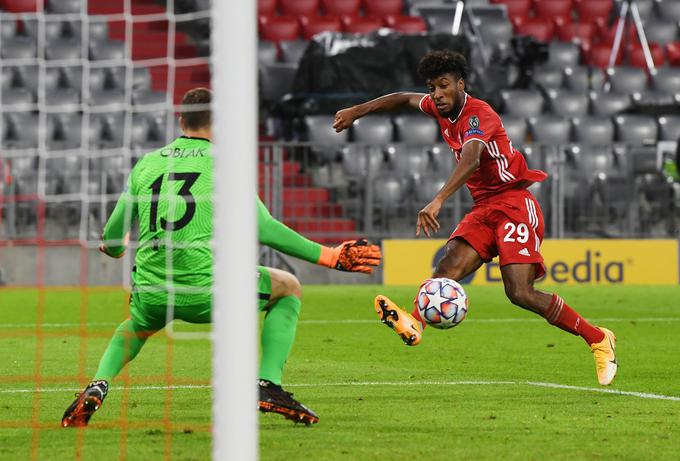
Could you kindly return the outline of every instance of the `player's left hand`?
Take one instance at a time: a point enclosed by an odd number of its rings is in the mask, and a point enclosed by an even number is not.
[[[122,257],[125,253],[125,251],[129,243],[130,236],[128,231],[124,237],[123,242],[123,251],[118,254],[112,253],[110,249],[105,246],[104,241],[104,234],[101,235],[101,242],[99,246],[99,251],[113,258],[118,259]]]
[[[344,242],[333,250],[334,256],[333,267],[338,270],[345,271],[368,273],[372,273],[372,266],[379,266],[382,255],[379,245],[370,244],[366,239],[357,239]]]
[[[436,219],[440,211],[442,204],[441,200],[435,199],[429,203],[429,204],[419,211],[417,221],[416,232],[416,236],[419,236],[422,229],[426,236],[431,237],[430,232],[434,233],[440,229],[440,225],[437,219]]]

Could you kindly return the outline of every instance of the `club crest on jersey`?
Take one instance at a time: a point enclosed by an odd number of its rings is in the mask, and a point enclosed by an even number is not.
[[[479,128],[480,123],[479,118],[475,115],[474,115],[470,117],[468,121],[468,124],[471,129],[475,129]]]

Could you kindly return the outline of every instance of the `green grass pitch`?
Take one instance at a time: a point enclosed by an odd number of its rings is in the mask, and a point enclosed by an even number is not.
[[[414,289],[371,286],[308,286],[304,289],[303,312],[294,349],[286,370],[284,386],[320,415],[320,423],[312,427],[297,426],[277,415],[260,415],[260,455],[262,460],[316,459],[321,460],[604,460],[677,459],[680,442],[680,287],[558,287],[566,301],[594,322],[611,328],[618,336],[619,376],[605,394],[597,383],[591,354],[583,341],[508,303],[499,287],[467,287],[471,309],[465,322],[451,331],[426,330],[422,345],[407,348],[391,331],[378,323],[371,304],[376,293],[386,294],[402,305],[411,303]],[[204,460],[210,457],[210,343],[206,340],[174,340],[170,349],[164,333],[152,338],[121,379],[115,381],[105,403],[86,431],[61,429],[58,424],[64,410],[82,384],[71,377],[91,375],[115,325],[126,316],[124,291],[91,289],[85,298],[80,290],[56,289],[45,291],[40,314],[35,313],[40,297],[35,290],[3,289],[0,298],[0,459],[153,459]],[[42,324],[42,356],[37,358],[36,319]],[[36,359],[40,358],[41,394],[35,398]],[[90,336],[83,342],[78,334],[85,330]],[[173,380],[164,377],[170,365]],[[177,325],[175,330],[190,330],[189,326]]]

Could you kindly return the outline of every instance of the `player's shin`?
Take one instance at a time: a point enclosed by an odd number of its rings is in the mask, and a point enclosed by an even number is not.
[[[301,307],[301,300],[295,296],[284,296],[270,306],[264,320],[261,335],[262,354],[260,368],[259,379],[267,380],[277,385],[281,384],[283,369],[292,348],[296,332],[298,318]]]
[[[135,358],[152,332],[146,331],[131,319],[127,319],[119,325],[101,359],[94,379],[110,381],[117,376],[126,364]]]
[[[551,324],[563,330],[583,338],[589,345],[600,342],[604,339],[604,333],[599,329],[591,324],[575,311],[566,304],[562,298],[553,293],[552,299],[548,308],[543,313],[544,318]]]

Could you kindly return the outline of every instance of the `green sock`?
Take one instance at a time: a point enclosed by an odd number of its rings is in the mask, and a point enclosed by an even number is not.
[[[136,324],[133,320],[127,319],[118,326],[112,338],[99,363],[98,369],[93,380],[103,380],[110,381],[118,375],[125,365],[136,357],[148,338],[153,333]]]
[[[301,300],[294,296],[287,296],[278,300],[269,308],[264,320],[261,337],[262,354],[261,358],[259,378],[268,380],[275,384],[280,385],[284,366],[292,348],[296,332],[297,322],[301,306]]]

